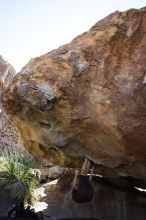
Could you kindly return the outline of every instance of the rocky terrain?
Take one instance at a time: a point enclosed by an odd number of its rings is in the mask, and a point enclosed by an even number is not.
[[[129,187],[129,184],[135,186],[146,186],[146,140],[145,136],[146,132],[146,55],[146,7],[139,10],[133,9],[123,12],[116,12],[108,16],[94,25],[88,32],[82,34],[69,43],[40,57],[35,58],[31,60],[14,79],[6,91],[3,98],[3,104],[6,111],[11,117],[21,134],[22,140],[26,149],[31,153],[40,157],[46,158],[55,164],[66,167],[81,167],[84,156],[95,162],[95,170],[106,179],[122,188]]]

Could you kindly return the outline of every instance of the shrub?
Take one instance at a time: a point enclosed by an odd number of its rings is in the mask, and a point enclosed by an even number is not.
[[[20,156],[19,154],[15,152],[5,151],[1,151],[0,155],[1,155],[0,177],[0,184],[4,189],[8,190],[11,196],[15,199],[20,202],[24,201],[25,202],[27,201],[31,205],[34,201],[34,190],[36,187],[36,181],[29,174],[29,169],[31,168],[35,168],[36,166],[34,159],[27,155],[21,154]]]

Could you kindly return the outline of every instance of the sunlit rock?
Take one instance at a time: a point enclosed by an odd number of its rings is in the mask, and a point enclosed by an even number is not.
[[[17,129],[10,118],[6,113],[3,108],[0,101],[0,149],[7,151],[8,149],[13,151],[14,149],[15,151],[19,150],[19,152],[25,151],[24,150],[23,146],[22,148],[21,139],[19,133]],[[8,86],[9,85],[16,74],[16,72],[12,66],[1,56],[0,57],[0,100],[1,98],[2,94],[4,91]]]

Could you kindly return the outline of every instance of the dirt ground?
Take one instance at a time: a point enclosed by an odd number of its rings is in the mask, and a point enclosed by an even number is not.
[[[9,207],[11,207],[12,204],[15,203],[14,200],[12,200],[7,192],[0,189],[0,216],[4,216],[6,211]]]

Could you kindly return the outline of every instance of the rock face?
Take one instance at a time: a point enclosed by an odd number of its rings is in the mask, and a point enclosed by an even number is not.
[[[81,166],[83,156],[91,159],[100,169],[100,173],[104,176],[122,176],[120,177],[130,176],[146,180],[146,81],[146,7],[139,10],[134,9],[123,12],[116,12],[110,15],[93,26],[88,32],[84,33],[76,38],[70,43],[48,53],[42,56],[31,60],[14,79],[10,86],[6,91],[3,100],[4,106],[7,112],[11,117],[21,133],[22,139],[25,146],[30,152],[38,156],[46,158],[54,163],[63,166],[70,167]]]
[[[17,129],[13,123],[12,122],[10,118],[3,109],[0,100],[0,149],[17,149],[22,150],[22,145],[20,142],[20,137],[18,133]],[[12,80],[16,74],[16,72],[12,66],[0,56],[0,99],[2,94],[2,93],[7,87]]]

